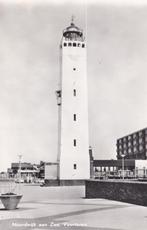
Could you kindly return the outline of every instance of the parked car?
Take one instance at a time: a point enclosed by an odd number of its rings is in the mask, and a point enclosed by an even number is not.
[[[22,178],[18,178],[14,181],[17,183],[24,183],[24,179]]]

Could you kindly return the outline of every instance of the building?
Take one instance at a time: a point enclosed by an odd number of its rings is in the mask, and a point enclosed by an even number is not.
[[[104,177],[106,176],[111,178],[113,177],[117,178],[121,178],[123,173],[122,166],[122,160],[118,159],[120,160],[94,160],[93,162],[94,172],[94,176],[95,178],[99,177],[98,178],[103,176]],[[147,160],[126,159],[124,159],[124,160],[124,173],[125,177],[131,178],[140,177],[147,177]]]
[[[60,46],[60,55],[61,63],[60,61],[61,69],[60,84],[59,88],[56,92],[57,96],[57,102],[59,110],[59,131],[58,154],[58,179],[61,181],[84,180],[90,178],[90,168],[89,145],[88,120],[88,111],[87,90],[86,49],[86,45],[84,36],[82,30],[77,27],[72,20],[71,25],[64,30]]]
[[[131,134],[130,134],[118,139],[117,142],[117,159],[121,159],[123,154],[125,157],[125,159],[129,159],[146,160],[147,158],[147,128],[140,130]]]
[[[46,162],[44,165],[44,176],[45,180],[56,180],[57,178],[58,163],[56,162]]]
[[[25,182],[32,182],[34,179],[39,177],[39,165],[29,163],[25,162],[20,163],[22,164],[18,163],[12,163],[11,165],[11,169],[8,169],[9,175],[10,177],[19,178],[17,177],[21,176],[21,179]],[[20,172],[20,176],[19,174]]]
[[[9,178],[8,177],[8,173],[6,172],[0,172],[0,180],[3,179]]]
[[[147,128],[143,129],[135,132],[125,136],[118,139],[116,144],[117,148],[117,160],[94,160],[93,164],[94,166],[95,177],[104,175],[108,175],[110,176],[114,175],[119,177],[120,176],[121,177],[123,169],[123,163],[124,161],[124,165],[125,175],[128,177],[147,177]]]

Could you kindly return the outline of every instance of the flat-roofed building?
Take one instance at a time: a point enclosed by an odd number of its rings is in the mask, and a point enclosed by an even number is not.
[[[33,178],[38,177],[39,173],[39,165],[33,164],[26,162],[22,162],[20,166],[20,163],[12,163],[11,166],[11,176],[15,178],[18,178],[19,176],[19,172],[21,177],[21,178],[25,180],[24,181],[26,180],[28,183],[28,181],[32,181]]]
[[[123,173],[122,164],[122,160],[118,159],[120,160],[95,160],[93,161],[94,173],[94,177],[106,176],[111,177],[111,176],[122,177]],[[128,159],[124,159],[124,173],[125,177],[134,177],[132,178],[139,177],[147,177],[147,160]]]
[[[140,130],[125,136],[118,139],[117,142],[117,159],[121,159],[123,155],[124,157],[125,155],[125,159],[131,159],[146,160],[147,158],[147,128],[143,128],[145,129]]]

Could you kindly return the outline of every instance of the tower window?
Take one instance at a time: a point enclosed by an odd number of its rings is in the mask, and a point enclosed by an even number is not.
[[[67,43],[64,43],[64,46],[67,46]]]
[[[74,121],[76,121],[76,115],[75,113],[73,117]]]
[[[73,68],[74,72],[76,69],[77,68]]]
[[[82,48],[86,47],[85,46],[85,44],[82,44]]]
[[[75,147],[77,143],[76,144],[76,139],[75,140],[74,138],[73,143]]]
[[[76,47],[76,43],[73,43],[73,46]]]
[[[73,95],[76,96],[76,89],[73,90]]]
[[[72,46],[72,43],[68,43],[68,46]]]
[[[77,164],[74,164],[73,167],[75,169],[77,169]]]

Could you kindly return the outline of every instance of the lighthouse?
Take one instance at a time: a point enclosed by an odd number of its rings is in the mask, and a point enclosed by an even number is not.
[[[61,41],[60,46],[60,77],[59,88],[56,92],[57,96],[58,112],[58,154],[58,179],[62,182],[68,182],[85,180],[90,178],[90,168],[89,145],[88,116],[87,73],[86,50],[86,46],[85,39],[83,33],[81,29],[77,27],[72,19],[71,23],[63,32]]]

